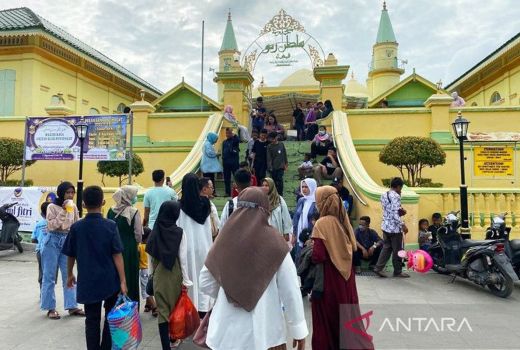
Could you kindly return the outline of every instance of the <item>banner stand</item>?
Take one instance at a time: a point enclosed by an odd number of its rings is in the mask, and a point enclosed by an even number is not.
[[[27,121],[28,117],[26,115],[24,125],[24,138],[23,155],[22,168],[21,183],[21,187],[24,187],[25,185],[25,180],[26,160],[26,155],[27,135]]]
[[[129,168],[128,181],[129,185],[132,185],[132,180],[133,160],[133,111],[130,111],[129,115],[130,129],[130,138],[129,142],[130,146],[129,153]]]

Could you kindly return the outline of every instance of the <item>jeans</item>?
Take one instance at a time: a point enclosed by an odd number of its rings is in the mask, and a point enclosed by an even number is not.
[[[42,247],[40,252],[43,274],[41,293],[41,310],[56,310],[55,288],[55,284],[57,280],[56,275],[57,267],[61,270],[64,299],[64,309],[69,310],[77,308],[76,295],[76,286],[69,288],[67,286],[67,256],[61,253],[62,248],[66,238],[66,234],[52,233],[48,233],[44,238]]]
[[[280,196],[283,196],[283,190],[284,186],[283,179],[284,173],[284,169],[274,169],[270,171],[271,175],[272,178],[275,184],[277,191]]]
[[[402,271],[402,259],[398,256],[398,252],[403,249],[403,233],[388,233],[383,231],[383,240],[384,242],[382,250],[377,263],[373,271],[380,271],[384,268],[390,257],[391,254],[392,258],[392,262],[394,271],[394,275],[399,275]]]
[[[85,321],[85,329],[87,349],[90,350],[110,350],[112,347],[112,343],[109,325],[107,319],[108,314],[114,307],[117,301],[118,293],[104,300],[104,305],[105,315],[104,324],[102,332],[101,343],[100,342],[100,332],[102,301],[96,303],[84,305],[86,318]]]
[[[239,167],[238,161],[235,163],[228,164],[224,163],[223,166],[223,172],[225,187],[225,192],[226,196],[230,196],[231,194],[231,179],[235,172]]]

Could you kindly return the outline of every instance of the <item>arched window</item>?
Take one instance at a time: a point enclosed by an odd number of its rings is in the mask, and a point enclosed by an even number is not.
[[[0,116],[9,116],[14,114],[15,93],[16,70],[6,69],[4,70],[0,70]]]
[[[478,106],[477,102],[474,102],[470,105],[473,106]]]
[[[498,91],[496,91],[491,95],[490,104],[495,104],[501,101],[503,99]]]
[[[96,115],[100,114],[99,110],[95,108],[90,108],[89,111],[89,115]]]
[[[124,103],[120,103],[117,107],[117,112],[120,113],[124,113],[124,108],[125,110],[126,106]]]

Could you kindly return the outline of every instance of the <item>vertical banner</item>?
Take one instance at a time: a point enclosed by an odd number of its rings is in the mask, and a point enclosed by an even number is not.
[[[48,117],[33,117],[27,118],[26,127],[26,137],[25,154],[27,160],[79,160],[80,144],[75,125],[80,122],[88,124],[88,132],[84,147],[84,160],[92,160],[117,161],[126,159],[126,147],[127,115],[96,115],[94,116]]]

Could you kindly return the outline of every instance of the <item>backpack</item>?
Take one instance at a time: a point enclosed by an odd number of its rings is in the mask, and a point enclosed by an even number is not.
[[[228,218],[233,213],[234,209],[234,204],[233,199],[229,199],[231,200],[228,200]]]

